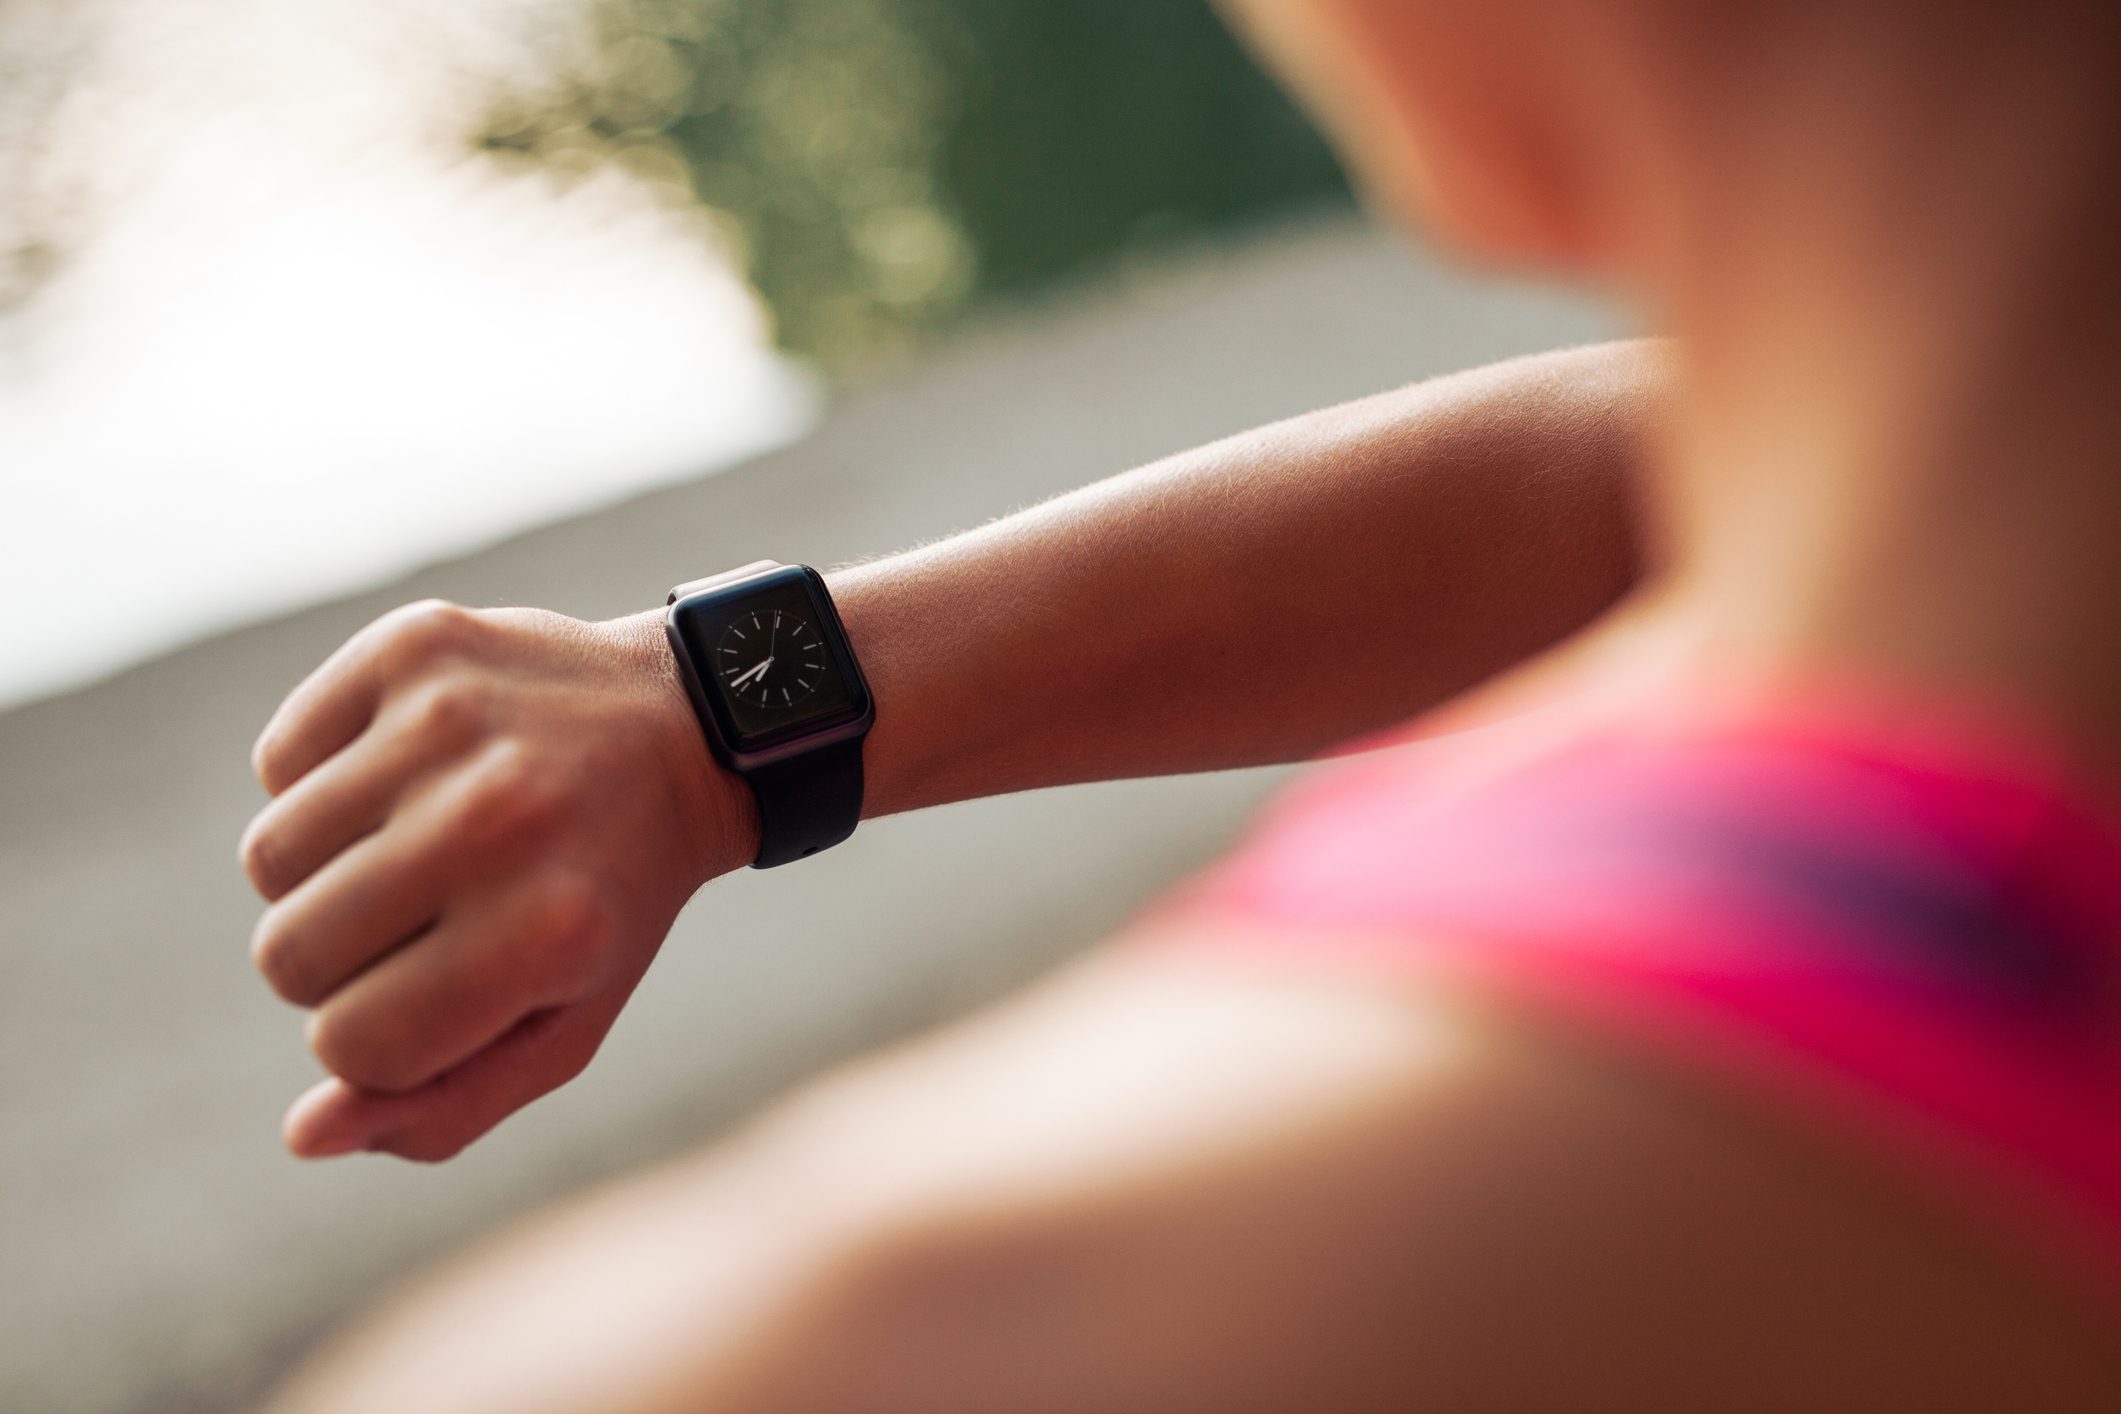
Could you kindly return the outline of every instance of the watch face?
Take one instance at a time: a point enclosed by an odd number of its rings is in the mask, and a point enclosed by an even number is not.
[[[794,565],[727,588],[707,591],[679,602],[670,619],[683,641],[704,699],[726,744],[739,753],[767,750],[860,718],[867,709],[868,697],[821,588],[807,569]]]
[[[826,647],[815,625],[800,612],[770,606],[741,613],[723,631],[711,664],[725,691],[742,702],[765,712],[794,709],[808,701],[828,675]]]

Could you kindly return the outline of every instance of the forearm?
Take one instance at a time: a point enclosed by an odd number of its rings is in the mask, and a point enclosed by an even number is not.
[[[875,688],[879,717],[867,749],[870,815],[1040,786],[1292,760],[1433,706],[1563,637],[1610,606],[1634,581],[1640,557],[1631,490],[1664,380],[1654,346],[1628,343],[1517,360],[1268,427],[1128,473],[929,547],[833,573],[832,589]]]
[[[1659,380],[1645,351],[1613,348],[1524,361],[1287,423],[1135,472],[938,545],[834,576],[835,596],[871,678],[879,711],[864,761],[870,814],[1038,786],[1289,759],[1417,712],[1559,638],[1613,602],[1636,572],[1629,489]],[[474,611],[433,601],[394,611],[354,636],[293,691],[261,735],[253,760],[271,800],[242,842],[244,868],[269,905],[252,939],[255,964],[281,997],[313,1010],[310,1044],[333,1075],[290,1110],[286,1138],[296,1152],[317,1157],[366,1148],[441,1159],[586,1065],[683,904],[702,881],[757,856],[757,826],[744,785],[711,764],[654,614],[594,625],[528,609]]]

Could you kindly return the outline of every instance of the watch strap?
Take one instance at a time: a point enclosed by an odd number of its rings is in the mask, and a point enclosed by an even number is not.
[[[849,838],[860,820],[864,788],[861,738],[834,743],[744,772],[757,800],[761,829],[755,868],[769,868],[808,857]]]
[[[861,737],[813,748],[782,760],[737,771],[754,794],[760,819],[760,841],[753,868],[768,868],[800,860],[848,839],[860,821],[864,789]],[[668,595],[669,606],[698,593],[727,586],[786,566],[769,558],[675,586]],[[685,650],[674,634],[672,647],[682,655]],[[703,715],[702,726],[712,734],[710,719]]]

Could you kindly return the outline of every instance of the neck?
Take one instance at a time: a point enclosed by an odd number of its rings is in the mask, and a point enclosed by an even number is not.
[[[2086,748],[2121,762],[2121,269],[2121,150],[2099,63],[2074,87],[2070,53],[1990,53],[1925,96],[1907,75],[1815,76],[1799,102],[1752,103],[1753,131],[1737,119],[1717,132],[1718,155],[1677,173],[1700,220],[1676,222],[1653,287],[1678,335],[1688,396],[1658,486],[1679,604],[1718,659],[1761,671],[1827,667],[1879,673],[1911,685],[2015,702],[2053,718]]]

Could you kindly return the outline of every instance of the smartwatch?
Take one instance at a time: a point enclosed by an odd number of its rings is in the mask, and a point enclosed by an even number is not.
[[[810,856],[847,839],[860,819],[863,794],[862,746],[875,717],[872,697],[821,575],[809,566],[760,561],[720,575],[680,585],[670,592],[664,625],[681,677],[715,759],[746,782],[757,799],[762,834],[754,868],[769,868]]]

